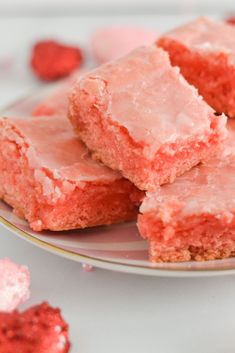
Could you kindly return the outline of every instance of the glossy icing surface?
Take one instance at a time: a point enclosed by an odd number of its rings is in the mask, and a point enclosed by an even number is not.
[[[84,145],[75,135],[69,122],[65,117],[59,116],[50,116],[52,117],[18,118],[7,118],[1,120],[4,131],[0,133],[5,135],[19,145],[22,146],[31,167],[39,171],[43,168],[48,168],[56,179],[62,178],[74,181],[89,181],[112,180],[120,178],[120,174],[113,171],[97,162],[93,161],[89,155],[88,151]],[[37,173],[38,177],[41,173]]]
[[[170,32],[162,37],[169,37],[176,40],[181,42],[192,49],[198,50],[210,53],[211,52],[218,53],[222,52],[227,54],[231,63],[235,64],[235,27],[229,24],[202,17],[184,26],[178,28]]]
[[[213,110],[202,99],[195,88],[189,85],[179,73],[179,69],[171,67],[168,56],[163,50],[152,46],[140,48],[120,60],[103,65],[86,75],[77,83],[82,91],[88,93],[93,102],[93,106],[98,108],[102,112],[102,116],[117,123],[125,128],[135,141],[143,144],[149,147],[148,154],[155,153],[163,143],[172,143],[182,139],[194,139],[195,136],[202,141],[210,131],[210,125],[211,121],[209,117],[213,115]]]
[[[154,193],[148,193],[140,209],[142,213],[154,211],[163,219],[168,223],[174,214],[174,219],[182,216],[199,214],[203,213],[216,214],[222,214],[227,220],[233,219],[233,214],[235,211],[235,122],[230,121],[228,125],[229,134],[224,148],[221,152],[221,155],[216,158],[210,160],[205,163],[193,168],[188,172],[176,179],[174,183],[165,185],[159,188]]]

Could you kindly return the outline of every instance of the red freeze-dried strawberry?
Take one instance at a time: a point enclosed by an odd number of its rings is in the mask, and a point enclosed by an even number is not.
[[[228,17],[225,21],[230,24],[235,25],[235,16],[230,16],[232,17]]]
[[[68,335],[68,326],[63,319],[59,309],[55,309],[49,306],[49,304],[45,302],[40,305],[32,307],[24,312],[20,313],[17,310],[10,314],[0,312],[0,353],[68,353],[70,346]]]
[[[46,81],[50,81],[65,77],[72,73],[76,69],[80,67],[82,62],[82,53],[80,48],[64,45],[52,40],[46,41],[41,41],[34,45],[32,53],[31,62],[32,68],[37,76],[41,79]]]

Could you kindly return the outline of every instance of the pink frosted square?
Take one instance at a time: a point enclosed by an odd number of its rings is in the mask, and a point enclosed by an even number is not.
[[[235,121],[229,122],[229,136],[220,156],[209,160],[204,164],[198,166],[176,179],[174,183],[165,185],[160,187],[155,191],[147,194],[140,208],[140,214],[138,218],[138,227],[141,235],[149,241],[149,247],[150,257],[152,261],[157,262],[163,261],[170,262],[196,260],[200,261],[205,260],[211,260],[225,258],[235,255],[235,200],[234,196],[235,176],[235,125]]]
[[[69,115],[78,135],[93,153],[93,157],[100,160],[112,169],[118,170],[138,187],[143,190],[152,190],[158,185],[173,181],[177,176],[182,174],[207,157],[214,154],[226,133],[225,124],[226,120],[224,116],[216,116],[212,108],[207,105],[198,94],[197,90],[188,84],[180,74],[178,69],[171,66],[167,53],[154,46],[140,48],[120,59],[103,65],[96,69],[84,75],[75,85],[70,95]]]
[[[224,112],[230,117],[235,118],[235,26],[222,22],[216,21],[206,18],[200,18],[165,34],[158,40],[157,44],[169,53],[170,59],[172,64],[179,67],[184,77],[199,90],[199,92],[210,105],[219,113]]]
[[[139,201],[141,194],[134,185],[117,173],[99,163],[92,160],[86,147],[75,135],[71,125],[66,117],[51,115],[50,117],[6,118],[0,119],[0,198],[12,206],[17,215],[26,219],[33,230],[40,231],[45,229],[54,230],[66,230],[120,222],[135,219],[137,215]]]

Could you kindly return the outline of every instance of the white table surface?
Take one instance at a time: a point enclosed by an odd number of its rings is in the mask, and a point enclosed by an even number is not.
[[[0,258],[7,256],[18,262],[29,266],[32,278],[31,299],[24,307],[47,299],[52,305],[62,307],[64,316],[70,325],[71,339],[73,346],[71,353],[203,353],[235,353],[235,276],[205,278],[184,279],[172,278],[157,278],[123,274],[96,269],[90,273],[83,272],[79,264],[56,256],[39,249],[0,227]],[[40,84],[27,73],[27,66],[22,70],[22,59],[31,43],[37,38],[52,36],[58,36],[67,40],[77,41],[85,45],[87,38],[94,28],[102,24],[115,23],[131,23],[146,24],[150,27],[165,30],[175,23],[181,22],[182,18],[160,18],[152,16],[135,18],[70,18],[44,19],[36,18],[0,19],[0,58],[15,55],[17,62],[13,66],[14,75],[0,68],[0,103],[1,107],[31,90]]]

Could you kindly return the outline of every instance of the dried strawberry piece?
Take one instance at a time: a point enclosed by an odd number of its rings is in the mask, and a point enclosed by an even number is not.
[[[0,353],[69,353],[70,345],[68,335],[68,326],[60,314],[60,310],[50,307],[48,303],[46,302],[33,307],[23,312],[14,311],[12,314],[0,312]]]
[[[30,274],[28,268],[25,266],[21,266],[13,262],[10,259],[6,258],[4,259],[0,259],[0,311],[10,312],[16,309],[18,305],[24,302],[29,298],[30,294],[29,288],[30,286]]]
[[[81,66],[83,59],[82,53],[80,48],[66,45],[57,42],[52,40],[48,40],[46,41],[41,41],[34,45],[31,58],[31,66],[37,76],[41,79],[46,81],[50,81],[58,79],[70,75],[73,71]]]
[[[235,16],[230,16],[232,17],[228,17],[225,21],[230,24],[235,25]]]

